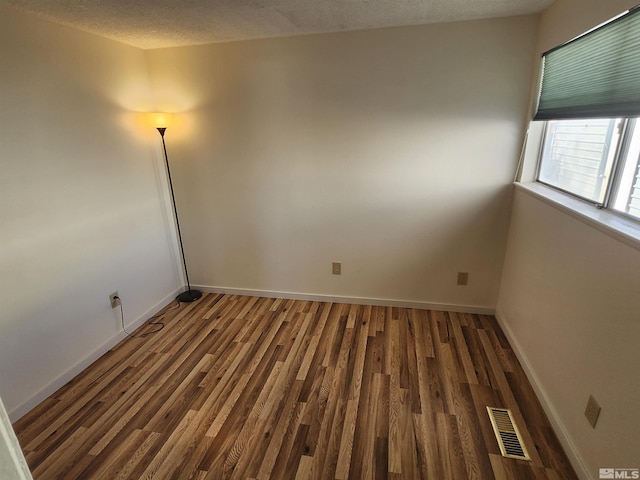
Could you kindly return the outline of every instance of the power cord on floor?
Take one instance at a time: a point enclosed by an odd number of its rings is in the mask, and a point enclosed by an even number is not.
[[[122,329],[126,335],[132,338],[143,338],[152,334],[157,333],[164,328],[164,324],[161,322],[153,322],[149,321],[163,316],[169,312],[177,309],[181,306],[181,302],[176,299],[176,305],[157,314],[149,318],[146,323],[149,325],[157,325],[160,327],[155,330],[138,335],[133,335],[126,330],[124,323],[124,314],[122,301],[118,295],[114,295],[113,300],[120,308]],[[114,363],[90,383],[92,384],[96,382],[110,371],[118,365]]]
[[[124,318],[123,303],[121,298],[115,295],[114,300],[118,304],[120,308],[121,318],[121,323],[123,332],[128,336],[132,338],[143,338],[153,334],[157,333],[165,327],[164,323],[160,322],[152,322],[151,320],[161,317],[171,311],[179,308],[181,304],[180,300],[176,300],[177,304],[173,307],[168,309],[149,318],[146,322],[147,325],[154,325],[159,327],[149,332],[143,333],[139,335],[134,335],[126,330],[125,325]]]

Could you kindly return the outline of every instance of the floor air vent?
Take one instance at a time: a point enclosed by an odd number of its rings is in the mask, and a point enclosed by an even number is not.
[[[520,433],[514,421],[510,410],[501,408],[487,407],[489,415],[502,455],[505,457],[524,460],[531,460],[522,440]]]

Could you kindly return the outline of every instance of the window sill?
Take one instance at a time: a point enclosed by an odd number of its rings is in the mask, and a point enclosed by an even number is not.
[[[530,183],[514,183],[517,189],[544,202],[561,211],[634,248],[640,251],[640,226],[634,221],[615,214],[605,209],[599,209],[589,204],[539,183],[534,182]]]

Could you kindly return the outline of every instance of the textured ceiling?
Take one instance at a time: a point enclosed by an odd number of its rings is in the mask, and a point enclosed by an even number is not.
[[[540,12],[555,0],[127,0],[0,0],[3,3],[52,21],[146,49],[274,37],[411,25],[508,16]]]

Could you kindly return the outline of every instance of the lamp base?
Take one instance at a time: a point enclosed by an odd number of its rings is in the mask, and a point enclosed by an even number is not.
[[[184,292],[180,294],[175,298],[182,303],[187,303],[195,301],[202,297],[202,292],[198,290],[192,289]]]

